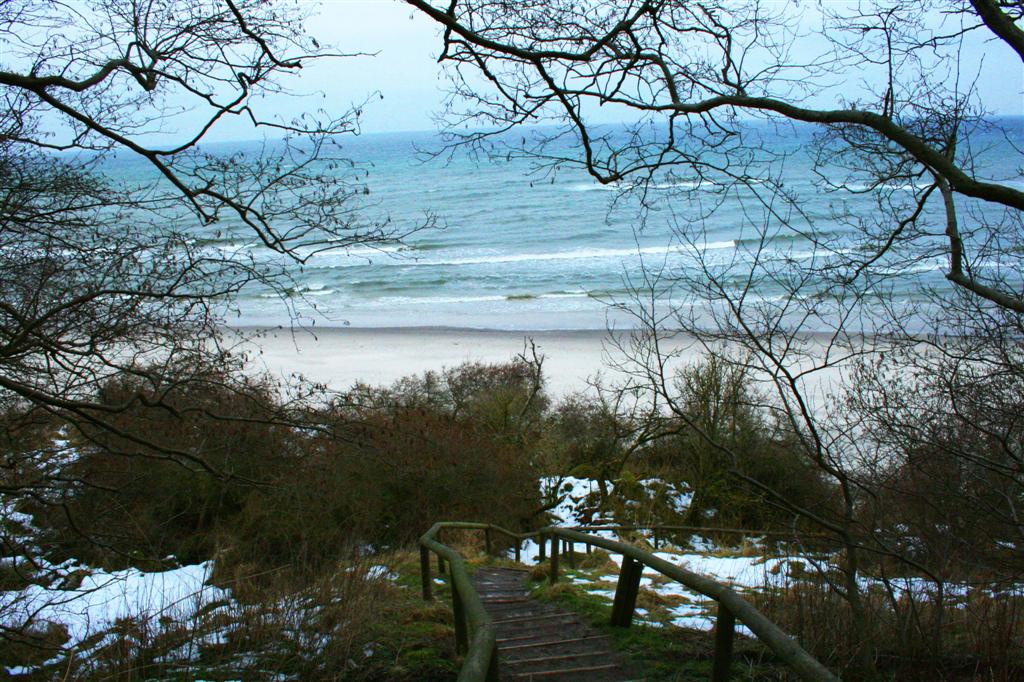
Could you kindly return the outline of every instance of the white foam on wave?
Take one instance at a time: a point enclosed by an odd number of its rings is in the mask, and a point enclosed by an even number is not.
[[[592,293],[585,291],[581,291],[579,292],[561,292],[542,294],[535,296],[535,298],[569,298],[590,297]]]
[[[919,185],[912,183],[883,183],[879,184],[857,183],[844,183],[846,184],[836,186],[836,189],[859,193],[874,191],[891,191],[920,192],[927,188],[927,185]],[[819,188],[824,189],[831,189],[826,183],[816,183]]]
[[[568,190],[574,192],[608,191],[618,191],[624,188],[618,183],[605,184],[593,183],[577,183],[568,186]]]
[[[653,255],[658,256],[667,256],[704,251],[735,248],[735,240],[712,241],[694,248],[689,247],[667,246],[632,248],[592,248],[564,251],[533,253],[501,253],[434,259],[425,259],[411,258],[400,263],[406,266],[452,266],[554,261],[568,261],[602,259],[622,259]],[[326,267],[346,267],[362,264],[358,263],[339,262]]]
[[[389,296],[362,302],[372,306],[389,305],[454,305],[472,303],[497,303],[522,304],[547,299],[593,298],[591,292],[584,291],[570,292],[560,291],[545,293],[533,293],[527,292],[520,294],[513,293],[503,294],[485,294],[473,296]],[[357,305],[361,302],[352,301]]]
[[[298,249],[300,255],[316,257],[326,255],[346,257],[363,260],[377,256],[395,254],[408,250],[408,246],[391,245],[369,246],[345,246],[340,244],[336,246],[319,246],[308,249]]]
[[[507,295],[483,295],[479,296],[466,296],[462,297],[456,296],[394,296],[368,301],[375,305],[385,304],[390,305],[406,305],[410,304],[423,305],[439,305],[507,301]]]
[[[649,183],[645,185],[647,189],[665,190],[674,189],[708,189],[722,187],[721,183],[708,179],[694,179],[692,180],[680,180]],[[596,183],[577,183],[567,186],[568,190],[573,192],[618,191],[631,188],[635,185],[625,185],[619,182],[606,184],[601,184]],[[743,182],[750,184],[761,184],[761,180],[749,179]],[[644,187],[643,183],[637,183],[635,187],[640,188]]]
[[[899,272],[906,273],[912,273],[916,274],[932,272],[943,271],[948,267],[948,261],[943,257],[935,257],[924,259],[916,263],[908,265],[902,265]]]

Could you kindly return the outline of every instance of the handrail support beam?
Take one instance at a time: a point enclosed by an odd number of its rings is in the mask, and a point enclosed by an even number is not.
[[[712,682],[728,682],[730,676],[735,626],[735,618],[733,613],[720,602],[718,605],[715,632],[715,647],[712,678]]]
[[[550,569],[550,583],[553,584],[557,581],[559,570],[559,545],[561,541],[557,535],[551,533],[551,546]]]
[[[623,556],[618,582],[612,608],[611,625],[618,627],[629,627],[631,624],[638,594],[643,568],[643,564],[627,556]]]
[[[429,549],[421,544],[420,549],[420,565],[422,596],[424,601],[428,601],[432,600],[432,586],[431,565],[429,553]],[[441,562],[441,556],[437,557]]]

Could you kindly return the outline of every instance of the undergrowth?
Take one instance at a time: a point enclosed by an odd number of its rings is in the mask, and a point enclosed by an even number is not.
[[[26,645],[0,639],[0,658],[16,680],[109,680],[129,682],[153,679],[201,680],[264,679],[381,681],[386,680],[454,680],[458,671],[451,612],[446,605],[446,586],[437,585],[438,600],[427,603],[420,597],[418,557],[407,551],[388,556],[388,575],[367,573],[367,564],[342,566],[332,578],[298,592],[279,592],[269,588],[243,590],[248,599],[208,603],[186,619],[167,614],[157,618],[127,617],[92,635],[73,650],[55,656],[53,647],[61,645],[67,634],[51,633],[49,653],[41,646],[47,642],[38,638]]]

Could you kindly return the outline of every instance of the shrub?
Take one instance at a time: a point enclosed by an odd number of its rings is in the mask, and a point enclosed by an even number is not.
[[[531,454],[545,403],[538,377],[520,362],[509,365],[466,365],[444,372],[403,379],[385,390],[362,386],[341,397],[321,417],[320,429],[274,485],[255,491],[248,498],[235,535],[232,555],[242,562],[318,565],[336,558],[339,547],[356,543],[376,548],[402,546],[412,542],[438,520],[472,520],[519,528],[530,528],[539,509],[537,474]]]
[[[843,678],[856,677],[857,667],[854,646],[875,652],[877,671],[882,679],[915,680],[1017,680],[1024,674],[1024,596],[1019,590],[1005,591],[995,597],[991,585],[938,600],[934,591],[924,589],[888,592],[880,586],[865,591],[863,603],[872,626],[862,633],[869,641],[850,641],[852,621],[848,603],[824,582],[781,577],[767,581],[765,588],[753,594],[755,605],[784,630],[792,635],[813,655],[839,669]]]
[[[662,429],[667,434],[643,450],[643,458],[650,469],[662,472],[665,477],[688,484],[694,493],[684,522],[691,525],[706,525],[711,522],[724,526],[762,528],[793,520],[792,514],[774,504],[771,497],[733,474],[737,472],[770,488],[792,503],[812,509],[828,505],[832,492],[819,471],[802,453],[797,436],[788,426],[773,419],[766,400],[751,387],[751,380],[742,362],[727,362],[713,355],[680,371],[676,379],[677,401],[682,413],[668,417]]]
[[[216,549],[218,531],[231,523],[255,485],[268,483],[283,469],[299,445],[296,433],[283,420],[272,384],[233,376],[222,370],[198,368],[174,385],[148,385],[133,377],[123,376],[103,384],[98,396],[112,412],[102,416],[106,428],[96,428],[89,419],[75,423],[74,455],[60,473],[66,485],[60,492],[60,506],[41,505],[35,510],[49,530],[45,539],[58,559],[69,555],[102,565],[145,564],[171,554],[186,563],[210,558]]]

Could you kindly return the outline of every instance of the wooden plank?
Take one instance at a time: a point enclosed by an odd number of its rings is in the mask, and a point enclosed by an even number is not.
[[[521,673],[514,673],[514,677],[521,678],[546,677],[548,676],[595,672],[605,670],[612,670],[618,668],[618,664],[606,664],[604,665],[552,670]]]
[[[506,646],[502,646],[500,650],[504,651],[551,646],[554,646],[571,643],[576,643],[602,639],[607,639],[608,635],[590,635],[588,636],[557,640],[546,642],[541,642]]]
[[[576,618],[575,614],[567,613],[556,613],[556,614],[520,617],[508,619],[496,620],[492,621],[494,625],[515,622],[520,622],[534,620],[547,620],[555,618]]]
[[[556,535],[551,535],[551,542],[550,574],[549,578],[552,585],[557,581],[559,569],[559,545],[561,541]]]
[[[549,656],[526,659],[512,659],[508,661],[509,663],[520,664],[542,663],[582,658],[592,658],[596,656],[601,657],[608,657],[609,651],[596,651],[594,652],[578,652],[564,655],[554,656]]]
[[[473,579],[482,595],[493,626],[506,635],[495,639],[503,679],[554,679],[561,676],[584,680],[593,677],[603,679],[625,679],[632,676],[623,668],[618,654],[610,649],[608,636],[595,630],[580,620],[577,615],[530,598],[525,584],[518,582],[518,588],[502,587],[502,594],[506,599],[488,599],[483,583],[508,583],[504,579],[508,574],[504,568],[479,568]],[[516,668],[521,665],[525,667],[517,669],[541,668],[539,671],[519,675]],[[560,544],[556,550],[559,557],[563,554]],[[514,603],[515,596],[521,597],[523,601]]]

